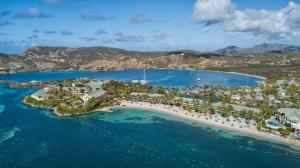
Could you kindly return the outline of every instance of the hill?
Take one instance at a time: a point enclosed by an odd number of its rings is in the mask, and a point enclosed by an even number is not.
[[[0,69],[1,73],[8,73],[34,71],[79,71],[83,70],[87,71],[110,70],[146,69],[208,69],[241,72],[265,76],[270,76],[282,73],[292,73],[300,71],[300,52],[298,52],[298,47],[289,45],[277,44],[262,44],[246,49],[240,48],[236,46],[231,46],[217,51],[213,53],[206,53],[190,50],[184,50],[165,52],[148,52],[130,51],[121,49],[105,47],[87,47],[79,48],[57,47],[38,46],[30,48],[19,56],[12,56],[5,54],[0,54]]]
[[[265,43],[257,45],[256,45],[250,48],[240,48],[235,46],[231,46],[215,51],[216,54],[235,55],[245,55],[261,53],[268,52],[299,52],[300,50],[300,46],[289,45],[287,44],[269,43]]]
[[[189,68],[189,64],[199,63],[206,59],[210,59],[214,57],[220,57],[216,54],[202,53],[194,51],[185,51],[163,52],[145,52],[131,51],[113,48],[103,47],[72,48],[60,47],[44,47],[33,47],[29,49],[20,56],[21,59],[35,67],[35,70],[41,71],[70,70],[112,70],[135,69],[147,69],[166,68],[175,69],[173,68],[184,69]]]

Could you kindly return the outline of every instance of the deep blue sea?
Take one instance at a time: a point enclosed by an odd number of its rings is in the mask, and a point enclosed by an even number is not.
[[[157,112],[137,109],[117,109],[112,113],[95,113],[84,116],[61,118],[53,115],[51,110],[28,107],[22,103],[23,97],[34,92],[36,88],[26,89],[14,89],[8,88],[4,85],[0,85],[0,168],[54,168],[153,168],[233,168],[300,168],[300,150],[290,146],[252,138],[242,134],[223,131]],[[19,81],[63,79],[73,77],[93,77],[103,79],[117,79],[125,81],[142,78],[143,71],[124,71],[120,72],[99,72],[93,73],[89,72],[71,73],[26,73],[10,75],[0,75],[0,79]],[[147,75],[151,84],[156,86],[161,85],[168,87],[184,87],[196,84],[197,73],[193,71],[191,77],[188,71],[148,71]],[[261,79],[237,75],[208,72],[200,72],[203,84],[220,84],[233,87],[240,86],[254,86]]]

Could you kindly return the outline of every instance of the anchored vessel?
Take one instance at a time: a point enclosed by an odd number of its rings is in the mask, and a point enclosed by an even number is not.
[[[144,70],[143,76],[143,80],[132,80],[132,83],[140,83],[144,85],[148,83],[148,81],[146,79],[146,70]]]

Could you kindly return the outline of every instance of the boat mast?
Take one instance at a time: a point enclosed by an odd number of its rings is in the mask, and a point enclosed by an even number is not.
[[[199,74],[200,74],[198,71],[198,76],[197,81],[200,81],[201,79]]]
[[[144,80],[145,82],[146,80],[146,70],[144,70],[144,76],[143,74]]]

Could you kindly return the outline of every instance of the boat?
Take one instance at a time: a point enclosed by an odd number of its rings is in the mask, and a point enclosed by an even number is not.
[[[141,81],[139,80],[131,80],[132,83],[139,83]]]
[[[144,80],[133,80],[130,82],[135,83],[140,83],[144,85],[145,85],[149,82],[146,80],[146,70],[144,70],[143,79]]]
[[[197,81],[201,81],[201,79],[199,73],[198,74]]]
[[[140,83],[145,85],[146,84],[148,83],[146,79],[146,70],[144,70],[143,79],[144,80],[140,80]]]

